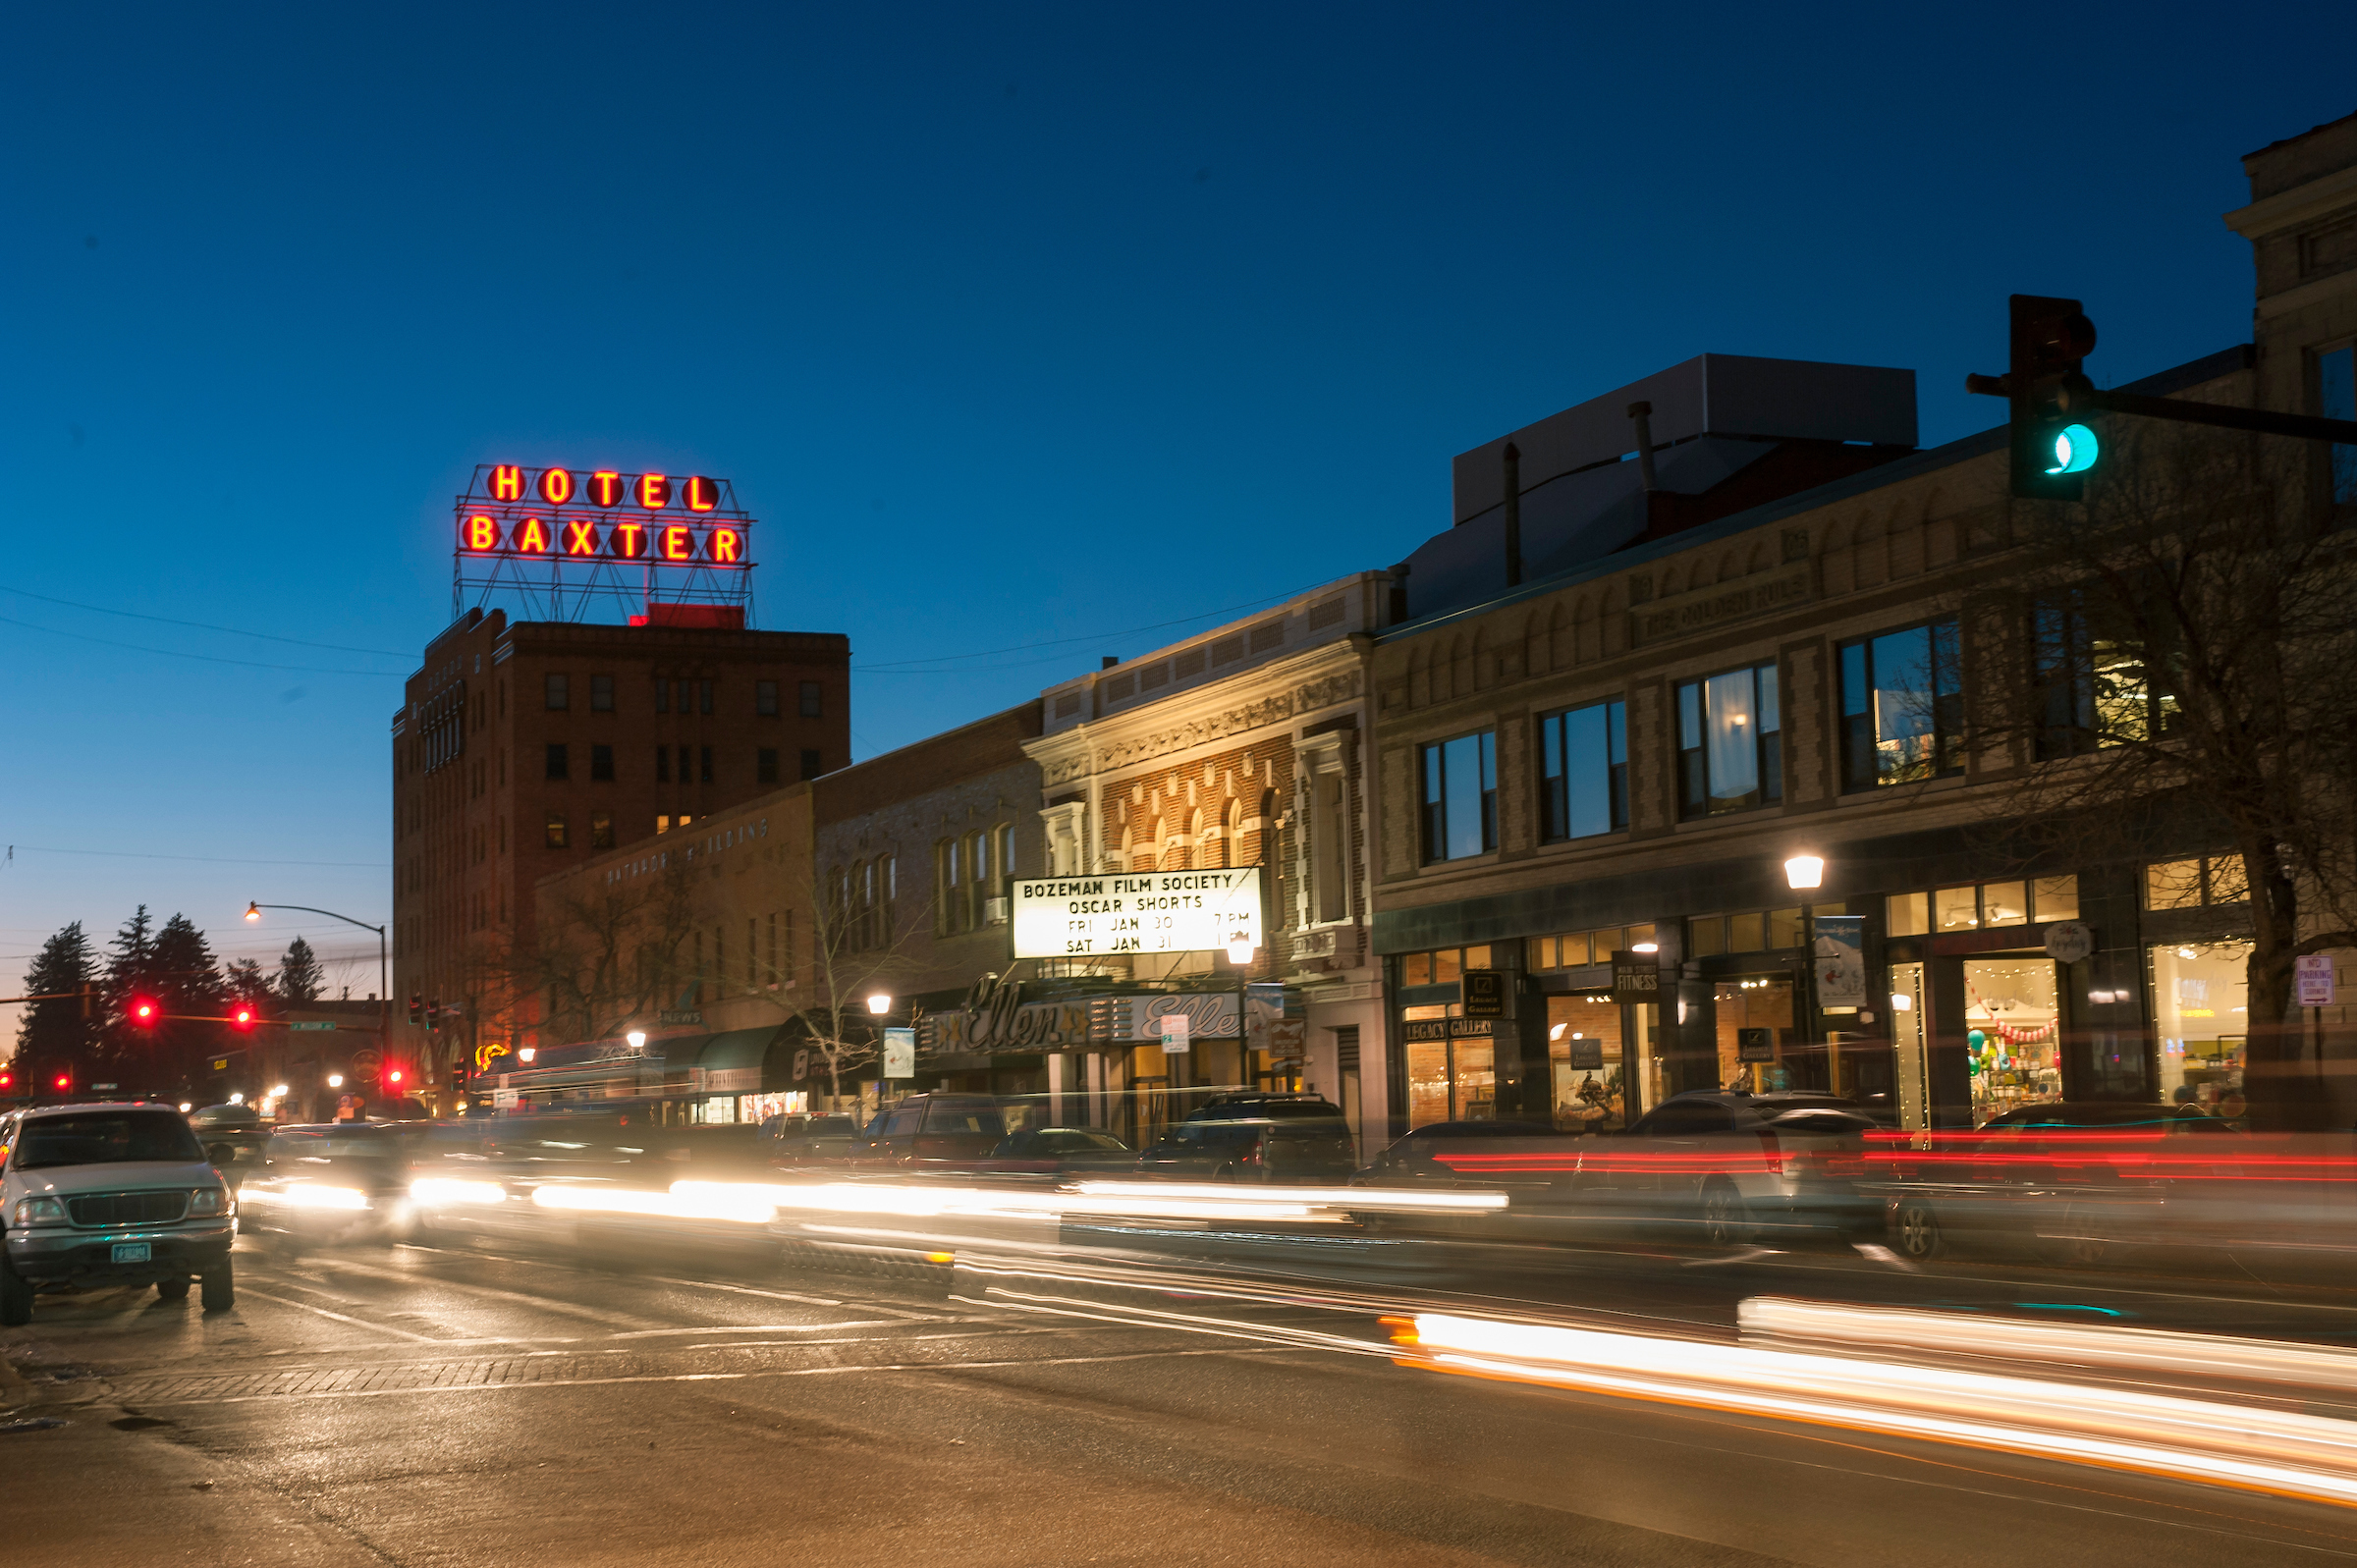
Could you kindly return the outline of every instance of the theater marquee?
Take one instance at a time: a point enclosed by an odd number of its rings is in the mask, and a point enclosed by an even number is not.
[[[1014,957],[1048,958],[1141,952],[1152,953],[1224,949],[1236,940],[1262,946],[1262,893],[1259,867],[1016,880],[1011,884]]]

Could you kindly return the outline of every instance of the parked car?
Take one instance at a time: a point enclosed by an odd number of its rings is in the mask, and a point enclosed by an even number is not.
[[[1887,1162],[1891,1179],[1884,1188],[1889,1242],[1902,1257],[1921,1262],[1956,1246],[2038,1252],[2061,1262],[2093,1263],[2117,1244],[2166,1237],[2172,1229],[2162,1214],[2171,1203],[2192,1210],[2190,1182],[2218,1178],[2212,1152],[2231,1162],[2248,1137],[2199,1107],[2126,1102],[2057,1102],[2014,1108],[1969,1132],[1933,1133],[1922,1148],[1896,1149]]]
[[[929,1093],[910,1096],[884,1110],[853,1143],[851,1161],[859,1166],[910,1170],[946,1170],[965,1167],[985,1158],[1008,1135],[1003,1110],[995,1098],[966,1094]]]
[[[192,1280],[200,1281],[202,1305],[210,1312],[234,1306],[232,1244],[237,1226],[235,1197],[181,1112],[148,1104],[99,1104],[24,1109],[0,1120],[0,1325],[19,1325],[31,1320],[34,1292],[45,1288],[153,1285],[165,1300],[186,1299]]]
[[[1110,1174],[1131,1174],[1136,1168],[1137,1154],[1130,1146],[1112,1134],[1089,1128],[1045,1127],[1024,1129],[1011,1134],[994,1147],[982,1164],[983,1169],[999,1173]]]
[[[1142,1175],[1171,1179],[1310,1183],[1346,1181],[1356,1165],[1354,1146],[1341,1108],[1317,1095],[1238,1092],[1215,1096],[1139,1154],[1136,1167]]]
[[[843,1164],[850,1159],[860,1131],[854,1118],[847,1113],[775,1118],[764,1125],[768,1135],[768,1161],[771,1165],[790,1168],[802,1166]]]

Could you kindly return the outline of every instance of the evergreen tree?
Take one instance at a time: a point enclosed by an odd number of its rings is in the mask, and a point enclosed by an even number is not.
[[[270,980],[257,961],[250,957],[232,960],[224,969],[224,982],[232,1001],[252,1004],[258,1017],[266,1018],[276,1013],[279,997]]]
[[[302,1005],[315,1000],[325,989],[324,973],[313,950],[302,937],[297,935],[280,960],[277,988],[279,996],[291,1005]]]
[[[20,1016],[16,1057],[17,1070],[26,1083],[41,1083],[61,1068],[71,1069],[82,1082],[97,1057],[104,1021],[99,1009],[86,1007],[78,994],[98,981],[100,969],[81,922],[74,922],[49,938],[25,977],[27,994],[56,999],[27,1004]]]

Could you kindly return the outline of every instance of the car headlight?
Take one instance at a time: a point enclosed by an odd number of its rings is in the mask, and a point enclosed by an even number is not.
[[[188,1212],[190,1217],[212,1217],[234,1212],[234,1206],[229,1199],[225,1190],[217,1187],[193,1189]]]
[[[64,1201],[58,1198],[42,1196],[22,1198],[15,1207],[13,1218],[15,1224],[22,1226],[66,1222],[68,1216]]]

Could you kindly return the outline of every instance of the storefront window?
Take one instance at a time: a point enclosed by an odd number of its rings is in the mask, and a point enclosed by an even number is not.
[[[1407,1125],[1411,1129],[1450,1119],[1449,1043],[1446,1034],[1447,1006],[1413,1006],[1402,1009],[1407,1086]]]
[[[1615,1131],[1628,1124],[1626,1062],[1623,1052],[1623,1007],[1606,996],[1555,995],[1547,998],[1552,1113],[1556,1128],[1566,1131]]]
[[[2046,958],[1985,958],[1964,960],[1966,1044],[1975,1124],[2015,1106],[2061,1099],[2057,964]]]
[[[1830,1087],[1824,1080],[1824,1052],[1821,1046],[1812,1053],[1803,1050],[1795,1030],[1793,978],[1789,975],[1736,977],[1718,982],[1714,997],[1720,1085],[1748,1092]],[[1769,1061],[1746,1061],[1741,1058],[1746,1030],[1765,1030]],[[1754,1034],[1755,1056],[1761,1037]]]
[[[1929,1126],[1929,1069],[1926,1035],[1927,1019],[1923,963],[1892,964],[1891,971],[1891,1030],[1895,1054],[1900,1126],[1913,1129]]]
[[[2153,946],[2147,949],[2148,973],[2159,1044],[2160,1098],[2170,1103],[2200,1105],[2228,1115],[2241,1114],[2247,1032],[2247,966],[2252,947],[2246,941]]]
[[[1451,1040],[1454,1119],[1475,1120],[1496,1120],[1495,1041],[1489,1038],[1456,1037]]]
[[[1889,895],[1886,899],[1886,931],[1891,938],[2078,919],[2079,913],[2076,875],[1964,886]]]

